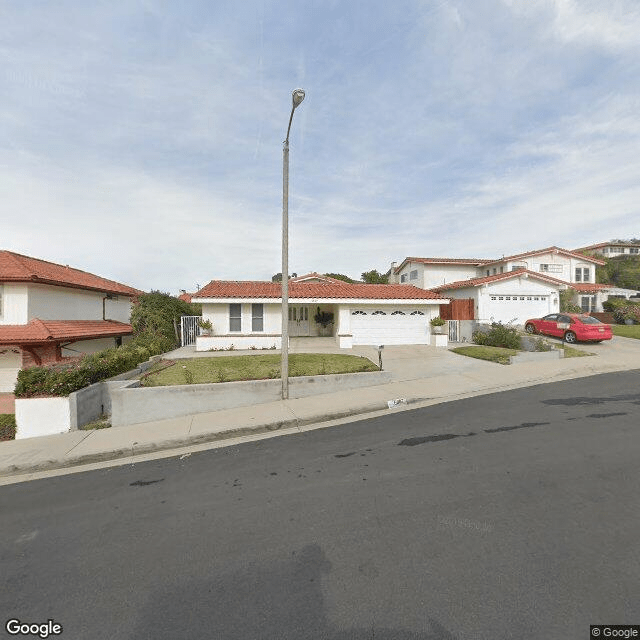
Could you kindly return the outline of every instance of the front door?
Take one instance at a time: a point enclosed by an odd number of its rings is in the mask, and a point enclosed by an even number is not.
[[[289,318],[289,334],[291,337],[302,336],[309,336],[309,324],[308,307],[304,306],[290,305],[288,310]]]

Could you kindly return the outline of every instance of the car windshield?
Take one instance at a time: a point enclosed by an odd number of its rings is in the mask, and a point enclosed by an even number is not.
[[[581,316],[577,319],[584,324],[602,324],[601,321],[594,317],[588,316]]]

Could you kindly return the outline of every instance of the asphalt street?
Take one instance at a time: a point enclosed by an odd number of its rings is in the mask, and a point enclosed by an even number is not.
[[[640,624],[640,478],[637,470],[640,447],[640,370],[590,377],[477,397],[303,433],[177,457],[0,487],[0,609],[2,632],[7,619],[39,624],[51,619],[62,626],[61,638],[78,639],[374,639],[588,639],[590,624]]]

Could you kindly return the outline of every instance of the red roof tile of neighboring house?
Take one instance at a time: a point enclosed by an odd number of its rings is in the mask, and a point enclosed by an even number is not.
[[[0,344],[4,345],[11,344],[36,344],[50,342],[73,341],[106,337],[112,337],[133,334],[132,325],[115,321],[98,321],[46,320],[34,319],[25,325],[0,325]]]
[[[188,293],[184,292],[179,295],[178,298],[179,299],[185,302],[190,303],[191,303],[192,298],[193,294]]]
[[[351,284],[342,281],[323,283],[289,282],[289,297],[296,299],[312,298],[319,299],[323,298],[342,299],[402,299],[435,300],[439,298],[435,293],[409,285],[371,284],[357,283]],[[270,298],[279,299],[281,295],[281,283],[277,283],[262,281],[212,281],[193,296],[195,302],[200,298]]]
[[[611,284],[591,283],[570,283],[569,286],[579,292],[585,293],[596,292],[605,289],[613,288],[616,286]]]
[[[596,264],[605,265],[604,261],[588,256],[554,246],[552,246],[544,249],[536,250],[514,255],[503,257],[497,260],[485,263],[485,265],[494,264],[515,260],[527,257],[547,253],[556,253],[592,262]]]
[[[414,257],[406,257],[399,266],[394,269],[397,274],[403,268],[406,263],[411,262],[427,264],[453,264],[477,266],[482,266],[490,263],[494,261],[493,259],[460,258],[436,258],[430,257],[426,258]]]
[[[553,284],[572,286],[574,285],[544,274],[538,273],[523,269],[512,271],[499,274],[452,282],[432,288],[431,291],[440,292],[452,289],[481,286],[488,283],[519,277],[525,274],[529,277],[546,281]]]
[[[85,289],[114,294],[130,296],[136,296],[144,292],[135,288],[76,269],[66,266],[30,257],[4,250],[0,250],[0,282],[20,282],[39,283]]]

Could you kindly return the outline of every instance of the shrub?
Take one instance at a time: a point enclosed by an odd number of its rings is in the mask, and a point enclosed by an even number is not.
[[[623,324],[627,320],[633,320],[636,324],[640,323],[640,306],[632,303],[617,307],[614,312],[614,318],[617,323]]]
[[[567,313],[582,313],[582,309],[579,305],[575,304],[573,300],[575,293],[573,289],[560,290],[560,311]]]
[[[439,316],[433,317],[430,321],[431,326],[435,327],[438,326],[444,326],[444,325],[446,321]]]
[[[38,396],[65,396],[84,387],[133,369],[139,364],[149,359],[149,357],[166,351],[166,341],[147,336],[140,339],[136,338],[131,342],[119,347],[105,350],[84,356],[76,362],[41,366],[19,370],[15,391],[16,397],[26,398]]]
[[[520,338],[517,328],[509,324],[506,325],[499,322],[493,322],[489,331],[478,331],[474,332],[472,337],[475,344],[487,346],[492,346],[513,349],[520,349]]]

